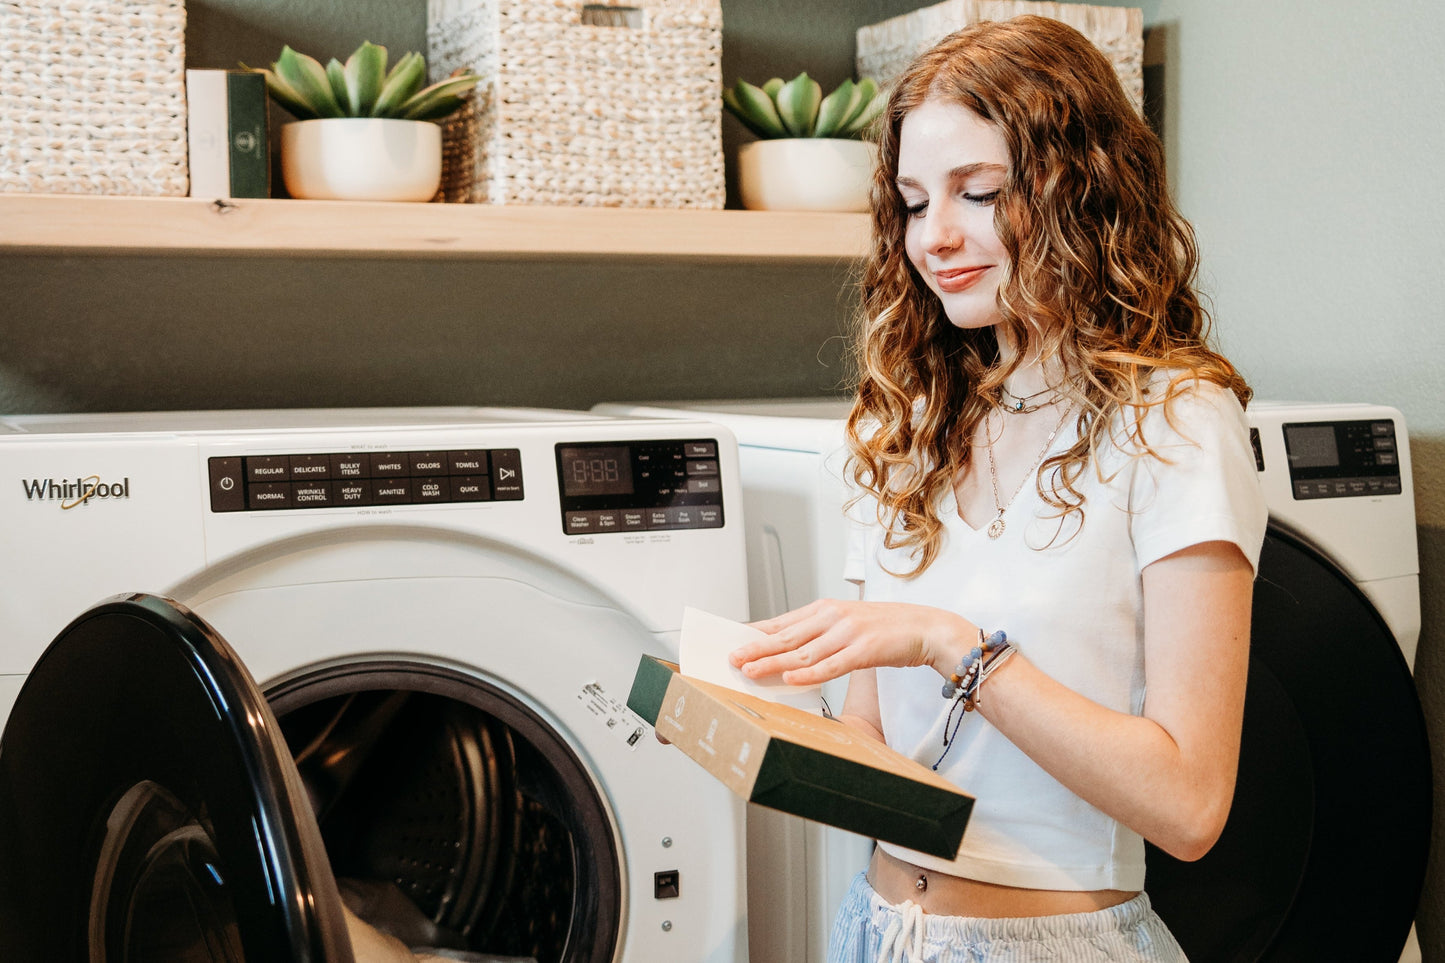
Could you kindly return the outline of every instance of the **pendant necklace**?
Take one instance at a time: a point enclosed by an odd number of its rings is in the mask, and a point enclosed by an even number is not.
[[[986,533],[990,539],[998,539],[1005,531],[1004,513],[1016,498],[1029,479],[1035,476],[1045,458],[1054,439],[1063,426],[1072,408],[1070,406],[1050,433],[1032,467],[1026,474],[1007,502],[1001,502],[1000,498],[995,460],[992,449],[992,441],[988,444],[987,449],[993,496],[997,514],[987,526]]]
[[[1024,414],[1033,412],[1055,403],[1059,400],[1057,388],[1046,388],[1025,396],[1018,396],[1013,394],[1000,384],[999,388],[1000,406],[1004,411],[1013,414]],[[1033,400],[1051,394],[1055,396],[1049,400],[1035,403]]]

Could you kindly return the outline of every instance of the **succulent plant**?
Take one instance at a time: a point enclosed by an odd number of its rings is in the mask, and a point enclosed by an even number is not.
[[[820,84],[803,72],[788,82],[775,77],[759,87],[739,79],[733,87],[723,89],[724,106],[752,132],[762,139],[799,138],[832,138],[859,139],[882,110],[886,99],[873,78],[865,77],[856,82],[845,80],[824,98]]]
[[[272,68],[248,68],[264,74],[270,96],[299,119],[362,117],[431,120],[442,119],[463,106],[462,96],[482,79],[472,73],[460,73],[425,88],[426,64],[421,54],[408,51],[387,71],[387,48],[365,41],[343,64],[333,57],[324,68],[317,60],[285,46]]]

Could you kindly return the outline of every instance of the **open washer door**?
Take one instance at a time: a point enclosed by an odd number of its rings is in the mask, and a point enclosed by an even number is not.
[[[1254,594],[1250,663],[1238,781],[1230,817],[1219,843],[1200,861],[1184,864],[1149,846],[1146,890],[1191,960],[1227,963],[1338,960],[1395,961],[1406,942],[1423,883],[1431,832],[1431,767],[1424,720],[1411,674],[1396,641],[1372,605],[1342,571],[1300,540],[1272,525],[1264,543]]]
[[[0,959],[143,963],[160,960],[290,963],[353,963],[342,906],[305,790],[268,704],[228,644],[191,612],[163,598],[135,595],[112,599],[80,615],[47,649],[20,693],[0,743]]]

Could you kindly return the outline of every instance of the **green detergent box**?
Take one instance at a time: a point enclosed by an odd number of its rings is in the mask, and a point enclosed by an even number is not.
[[[681,675],[674,664],[643,655],[627,701],[630,709],[655,726],[658,733],[746,801],[949,860],[956,855],[975,800],[928,768],[836,720]]]

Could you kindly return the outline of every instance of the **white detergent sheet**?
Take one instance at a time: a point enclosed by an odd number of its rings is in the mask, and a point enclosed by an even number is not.
[[[750,679],[728,661],[729,653],[743,644],[766,637],[764,633],[750,626],[688,606],[684,612],[681,630],[679,668],[682,675],[751,695],[770,701],[817,713],[822,709],[822,685],[798,686],[785,684],[777,674],[764,679]]]

